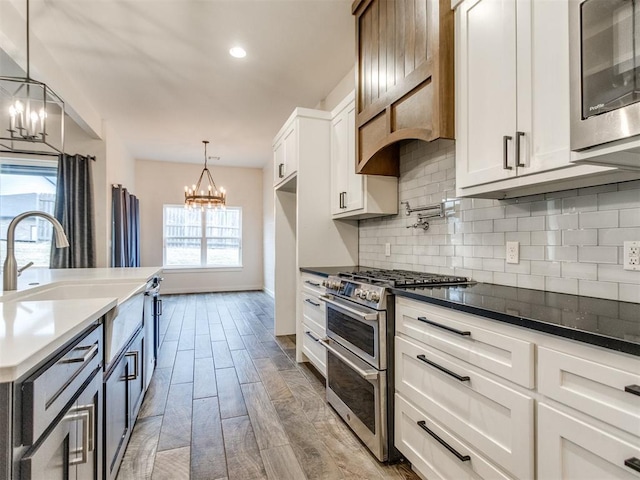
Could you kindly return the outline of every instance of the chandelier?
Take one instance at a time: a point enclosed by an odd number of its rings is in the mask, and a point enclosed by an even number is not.
[[[0,122],[4,122],[5,126],[0,125],[0,146],[3,151],[18,153],[64,153],[64,118],[65,112],[63,100],[44,83],[30,78],[29,0],[26,0],[26,77],[0,76]],[[39,144],[39,148],[34,148],[32,144]]]
[[[191,209],[194,205],[202,208],[207,207],[216,207],[220,206],[224,207],[226,203],[226,191],[222,187],[218,189],[207,166],[207,145],[209,141],[203,139],[204,149],[204,167],[196,184],[191,187],[185,186],[185,206]],[[203,179],[206,179],[208,185],[204,189]]]

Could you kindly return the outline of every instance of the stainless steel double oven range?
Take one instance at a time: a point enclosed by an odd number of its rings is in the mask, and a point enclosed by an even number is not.
[[[327,401],[380,461],[394,461],[400,456],[393,446],[393,406],[394,390],[393,349],[395,328],[394,297],[389,287],[466,284],[470,282],[465,278],[396,270],[359,270],[352,272],[343,272],[336,276],[329,276],[323,283],[327,293],[321,298],[326,304],[326,325],[327,337],[323,342],[327,350],[327,368],[326,389]]]

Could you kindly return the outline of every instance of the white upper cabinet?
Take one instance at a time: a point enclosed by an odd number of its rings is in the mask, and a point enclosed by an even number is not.
[[[394,177],[371,176],[356,174],[355,123],[355,95],[353,91],[332,111],[331,138],[331,210],[334,219],[342,218],[359,219],[385,215],[397,214],[398,208],[398,179]]]
[[[459,196],[477,196],[501,198],[628,180],[630,174],[602,167],[578,166],[570,163],[570,129],[568,0],[539,1],[521,0],[466,0],[457,5],[455,15],[456,43],[456,182]]]
[[[276,137],[273,147],[274,151],[274,187],[285,183],[296,175],[298,168],[298,140],[297,129],[299,128],[296,116],[291,116],[287,122]]]

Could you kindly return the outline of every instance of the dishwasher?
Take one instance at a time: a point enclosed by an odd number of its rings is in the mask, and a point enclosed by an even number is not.
[[[145,390],[149,385],[157,360],[160,342],[160,318],[162,314],[162,301],[160,297],[160,284],[164,278],[156,276],[147,283],[144,299],[144,312],[143,316],[144,332],[146,341],[145,346]]]

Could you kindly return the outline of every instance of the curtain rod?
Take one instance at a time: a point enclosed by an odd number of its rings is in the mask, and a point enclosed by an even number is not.
[[[0,153],[14,154],[23,155],[29,155],[44,156],[56,158],[59,158],[60,154],[58,154],[43,152],[23,150],[0,150]],[[96,157],[91,155],[86,155],[85,157],[93,161],[97,161]],[[69,154],[64,154],[67,155]],[[83,156],[85,155],[80,155]]]

